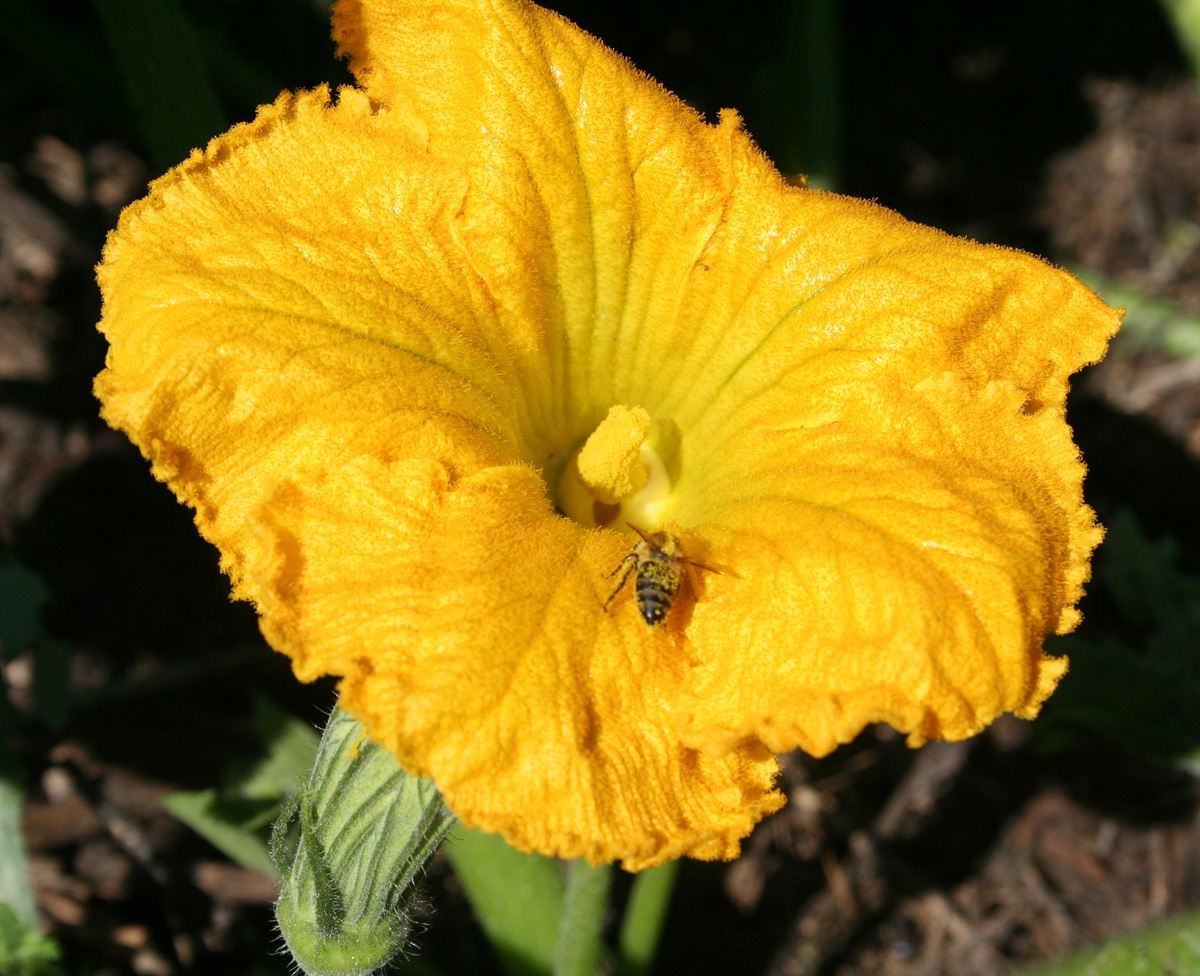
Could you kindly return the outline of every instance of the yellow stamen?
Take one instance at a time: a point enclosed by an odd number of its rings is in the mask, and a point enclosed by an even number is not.
[[[581,481],[601,503],[615,505],[634,495],[647,483],[647,473],[640,455],[650,424],[649,414],[642,408],[617,405],[610,408],[607,416],[589,437],[577,456],[576,463]]]
[[[625,522],[649,530],[657,529],[665,519],[665,511],[672,487],[666,466],[656,450],[647,442],[643,442],[639,452],[639,461],[645,473],[645,482],[639,491],[622,501],[620,508],[620,516]]]
[[[645,408],[619,405],[610,408],[607,416],[592,433],[566,466],[557,486],[557,499],[561,512],[586,527],[609,527],[623,521],[651,531],[663,523],[672,487],[672,479],[667,460],[670,456],[671,439],[659,423],[653,422]]]

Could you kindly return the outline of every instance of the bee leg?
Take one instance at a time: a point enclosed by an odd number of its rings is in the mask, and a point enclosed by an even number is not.
[[[609,605],[626,583],[635,566],[636,555],[632,553],[623,559],[611,573],[607,574],[605,578],[610,578],[623,568],[624,570],[617,584],[602,607],[606,613]]]
[[[637,556],[635,552],[629,552],[618,564],[612,571],[604,575],[604,579],[610,579],[618,573],[627,563],[636,560]],[[622,585],[628,573],[628,569],[622,579]]]

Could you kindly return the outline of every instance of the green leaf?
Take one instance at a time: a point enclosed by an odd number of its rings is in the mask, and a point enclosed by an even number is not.
[[[1200,76],[1200,0],[1159,0],[1174,30],[1180,47],[1190,62],[1193,75]]]
[[[554,968],[556,947],[562,920],[565,883],[558,862],[537,855],[518,852],[497,835],[490,835],[458,826],[452,834],[445,850],[483,928],[510,976],[549,976]]]
[[[159,802],[170,813],[202,836],[234,861],[250,869],[257,870],[274,877],[275,871],[268,852],[268,842],[263,833],[263,824],[271,822],[280,807],[277,803],[267,803],[254,810],[238,809],[234,801],[222,801],[215,789],[192,792],[178,791],[162,797]]]
[[[1084,951],[1063,961],[1022,971],[1021,976],[1183,976],[1200,972],[1200,913],[1190,913]]]
[[[53,731],[61,731],[68,717],[70,660],[69,645],[44,637],[39,616],[48,595],[40,576],[15,560],[0,558],[0,659],[11,660],[32,646],[33,650],[35,706],[36,715]]]
[[[1167,758],[1186,756],[1197,746],[1194,716],[1200,703],[1200,691],[1192,679],[1175,663],[1151,659],[1117,639],[1106,636],[1092,642],[1069,638],[1055,644],[1055,650],[1069,653],[1072,668],[1044,713],[1045,724],[1037,726],[1041,735],[1083,728],[1145,755]]]
[[[837,189],[843,138],[843,85],[841,6],[839,0],[788,0],[784,3],[780,37],[781,48],[775,82],[771,87],[775,128],[779,134],[781,167],[787,176],[805,175],[813,187],[832,190]]]
[[[1188,358],[1200,353],[1200,316],[1182,313],[1174,303],[1148,294],[1140,290],[1111,280],[1088,270],[1072,269],[1073,273],[1083,282],[1094,290],[1109,304],[1126,307],[1126,314],[1116,343],[1127,346],[1156,348],[1176,358]]]
[[[51,731],[58,732],[64,728],[68,720],[70,708],[70,679],[71,647],[63,642],[47,638],[36,643],[34,650],[34,709],[37,716]]]
[[[40,933],[33,926],[22,921],[8,904],[0,903],[0,976],[59,976],[61,969],[56,963],[61,954],[58,944],[52,939]]]
[[[283,711],[266,699],[259,698],[255,704],[255,719],[267,754],[257,763],[230,776],[222,788],[192,792],[182,791],[169,794],[161,799],[162,806],[239,864],[275,877],[276,873],[269,851],[269,828],[289,799],[300,791],[317,751],[318,735],[308,723]]]
[[[1131,625],[1161,631],[1173,640],[1175,646],[1154,649],[1157,656],[1174,657],[1176,650],[1186,652],[1190,656],[1200,655],[1200,643],[1193,638],[1200,627],[1200,580],[1180,571],[1177,566],[1177,547],[1173,538],[1168,537],[1155,541],[1146,538],[1131,513],[1123,510],[1112,520],[1097,568],[1097,575],[1124,618]]]
[[[48,597],[40,576],[12,559],[5,559],[0,562],[0,655],[5,660],[11,660],[23,652],[41,633],[40,616],[41,607]]]
[[[12,778],[0,777],[0,904],[6,905],[19,922],[27,926],[34,926],[37,921],[36,902],[29,875],[28,862],[21,825],[22,803],[24,792]]]
[[[1071,668],[1055,695],[1049,700],[1035,729],[1045,745],[1057,746],[1072,739],[1080,729],[1093,732],[1143,754],[1177,760],[1191,759],[1200,745],[1200,732],[1194,719],[1200,709],[1200,580],[1177,569],[1173,539],[1148,540],[1127,511],[1112,519],[1106,541],[1097,554],[1093,599],[1104,597],[1121,618],[1102,632],[1087,637],[1087,630],[1047,643],[1047,650],[1071,655]]]
[[[113,116],[112,103],[119,102],[124,108],[124,99],[119,97],[111,63],[103,54],[100,43],[85,32],[66,29],[61,15],[57,18],[25,0],[0,0],[0,42],[29,66],[42,80],[56,84],[69,91],[86,94],[90,107],[108,116]]]
[[[203,145],[227,127],[200,54],[194,32],[177,0],[93,0],[156,167],[163,171],[186,158],[192,149]]]
[[[284,711],[267,699],[260,697],[255,701],[255,720],[266,749],[266,756],[239,782],[233,787],[237,794],[248,799],[277,799],[296,793],[310,770],[317,752],[319,735],[310,724]]]
[[[204,62],[210,66],[215,88],[243,103],[256,104],[272,101],[282,89],[287,87],[286,80],[276,74],[260,61],[242,53],[226,34],[202,22],[195,24],[195,34]]]

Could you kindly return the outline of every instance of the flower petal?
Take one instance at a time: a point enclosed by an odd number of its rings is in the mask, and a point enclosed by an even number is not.
[[[449,804],[467,824],[500,831],[517,847],[605,861],[621,858],[632,871],[678,856],[730,857],[758,818],[782,805],[783,797],[770,791],[776,763],[760,742],[742,743],[716,757],[679,745],[672,708],[690,667],[679,629],[651,633],[632,613],[598,613],[611,585],[601,575],[623,555],[616,541],[552,515],[538,472],[524,466],[492,467],[456,481],[436,462],[416,460],[387,465],[365,457],[340,468],[281,483],[255,514],[258,533],[271,542],[254,574],[266,636],[294,656],[299,676],[342,675],[343,706],[364,720],[374,738],[393,750],[412,773],[434,777]]]
[[[413,771],[433,775],[458,815],[528,848],[643,867],[677,856],[728,857],[759,818],[783,802],[770,788],[777,766],[761,743],[748,742],[717,758],[679,745],[670,711],[687,670],[686,644],[677,630],[649,634],[636,615],[602,612],[612,584],[603,578],[625,555],[616,537],[590,534],[554,514],[538,471],[522,465],[540,409],[554,400],[519,396],[527,386],[550,389],[553,338],[539,323],[509,319],[489,293],[457,238],[464,172],[429,154],[413,135],[413,120],[345,89],[336,105],[320,90],[281,98],[155,184],[150,197],[128,210],[109,244],[100,274],[106,298],[103,328],[112,345],[107,369],[96,382],[108,421],[128,432],[181,499],[196,507],[198,527],[220,550],[238,596],[254,601],[271,644],[291,656],[300,678],[343,674],[345,702]]]
[[[1043,636],[1072,629],[1091,551],[1103,535],[1082,499],[1083,469],[1059,402],[1037,403],[1010,382],[994,381],[979,388],[955,372],[916,381],[883,369],[860,377],[853,396],[844,396],[821,368],[808,375],[814,402],[827,393],[820,418],[766,414],[729,437],[678,517],[712,542],[717,562],[726,558],[735,572],[710,579],[689,631],[702,665],[695,670],[683,740],[716,750],[747,735],[757,735],[778,752],[798,746],[819,755],[854,737],[867,722],[886,722],[909,734],[911,743],[972,735],[1006,710],[1031,718],[1067,667],[1065,660],[1043,656]],[[1097,329],[1110,319],[1097,315],[1089,327]]]
[[[561,423],[544,440],[578,447],[614,403],[650,407],[656,381],[674,376],[693,340],[696,322],[676,319],[692,274],[722,221],[733,182],[729,145],[736,116],[715,128],[616,54],[556,14],[521,0],[340,1],[334,10],[335,36],[366,90],[386,104],[405,106],[427,123],[431,148],[472,159],[471,185],[462,209],[459,238],[498,304],[518,320],[536,320],[566,340],[549,367]],[[772,190],[783,185],[778,175],[760,158],[757,168]],[[530,386],[526,395],[545,399],[547,389]],[[495,233],[501,223],[515,232]]]
[[[434,776],[458,815],[533,850],[644,867],[676,855],[729,856],[757,819],[781,803],[767,746],[825,752],[870,721],[889,720],[913,739],[965,736],[1006,708],[1030,715],[1065,666],[1041,656],[1043,634],[1068,627],[1098,532],[1079,494],[1082,471],[1061,412],[1068,374],[1099,355],[1117,320],[1075,281],[1025,255],[954,240],[870,204],[787,187],[727,112],[714,127],[580,30],[523,0],[339,1],[334,31],[365,89],[285,95],[164,178],[123,216],[100,271],[111,354],[97,385],[108,421],[128,431],[219,548],[238,595],[257,603],[266,635],[307,676],[341,674],[346,703],[412,771]],[[672,514],[696,556],[730,571],[706,576],[701,600],[650,630],[605,578],[628,551],[615,535],[586,531],[555,514],[546,489],[615,403],[646,411],[674,486]]]

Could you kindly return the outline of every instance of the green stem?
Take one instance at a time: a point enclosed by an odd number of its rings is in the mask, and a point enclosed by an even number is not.
[[[465,829],[458,825],[444,849],[475,913],[508,976],[550,976],[554,961],[554,949],[562,923],[564,884],[559,864],[552,859],[516,851],[499,836]]]
[[[842,132],[842,83],[841,38],[839,0],[791,0],[784,7],[782,77],[778,96],[781,113],[783,150],[779,161],[785,174],[805,173],[811,186],[835,190],[839,178]]]
[[[678,861],[670,861],[657,868],[640,873],[635,880],[620,933],[618,976],[650,976],[678,871]]]
[[[612,874],[611,864],[593,868],[581,859],[570,864],[553,972],[554,976],[596,976],[603,955],[602,935]]]

